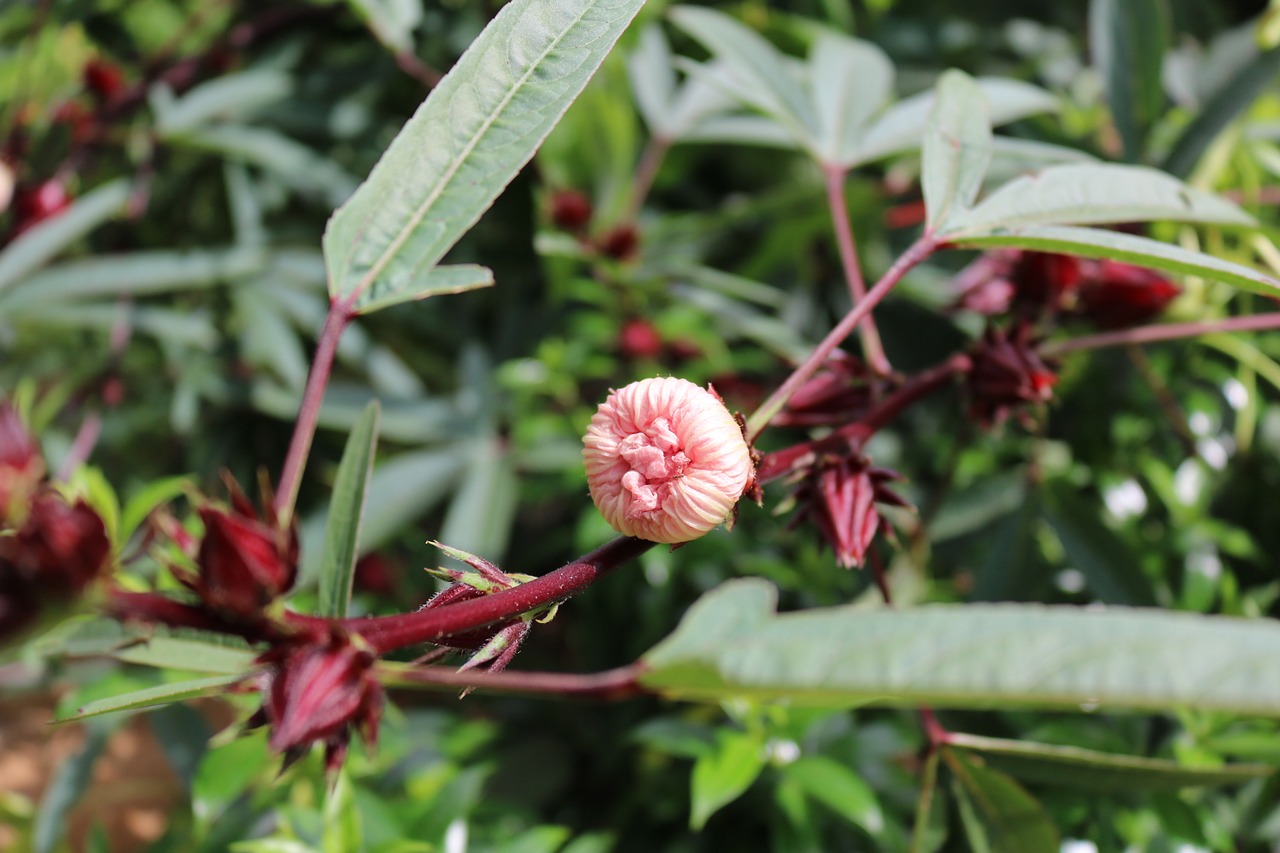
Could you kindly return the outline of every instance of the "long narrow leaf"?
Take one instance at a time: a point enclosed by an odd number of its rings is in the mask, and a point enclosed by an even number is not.
[[[513,0],[505,6],[438,85],[392,143],[360,189],[330,218],[323,240],[331,294],[374,302],[391,293],[401,294],[413,290],[458,238],[474,223],[531,156],[599,66],[644,0]]]
[[[376,399],[368,404],[350,435],[335,479],[326,530],[323,560],[318,581],[318,615],[334,618],[346,617],[349,606],[361,526],[376,447],[379,405]]]

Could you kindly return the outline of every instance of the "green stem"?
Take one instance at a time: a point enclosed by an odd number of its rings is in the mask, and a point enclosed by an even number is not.
[[[785,405],[796,391],[813,375],[829,356],[854,330],[858,324],[903,277],[907,272],[930,255],[939,245],[931,233],[926,233],[907,250],[869,291],[814,349],[806,359],[746,421],[747,440],[753,441]]]
[[[925,834],[928,830],[929,816],[932,809],[932,801],[936,788],[939,757],[939,750],[931,747],[926,756],[912,835],[910,849],[911,853],[920,853],[924,850]]]

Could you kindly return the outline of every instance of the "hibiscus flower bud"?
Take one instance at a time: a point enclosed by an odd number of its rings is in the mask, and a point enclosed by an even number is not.
[[[1104,260],[1093,266],[1093,274],[1082,283],[1079,294],[1078,311],[1103,329],[1120,329],[1144,323],[1157,317],[1173,299],[1181,293],[1180,288],[1161,275],[1151,270],[1118,261]]]
[[[985,426],[998,425],[1004,421],[1010,410],[1023,404],[1045,403],[1052,399],[1052,389],[1058,377],[1040,357],[1030,340],[1031,328],[1021,324],[1009,336],[995,326],[990,328],[972,352],[973,366],[968,376],[968,389],[971,401],[970,412]]]
[[[123,91],[124,85],[123,75],[119,67],[103,59],[92,59],[84,66],[82,74],[85,87],[102,101],[106,102],[114,99]]]
[[[592,202],[587,195],[578,190],[568,189],[555,192],[551,197],[550,212],[552,221],[556,228],[573,233],[580,233],[590,222],[593,212]]]
[[[618,261],[632,261],[639,255],[640,241],[640,235],[634,225],[624,224],[612,229],[599,237],[597,241],[597,245],[601,253],[608,257]]]
[[[338,769],[344,759],[352,728],[358,728],[369,745],[375,743],[382,704],[382,689],[372,669],[376,656],[357,639],[334,627],[325,635],[303,639],[296,644],[284,644],[265,654],[262,660],[270,665],[263,707],[258,718],[271,724],[269,742],[272,749],[285,754],[286,765],[302,756],[314,742],[323,742],[326,748],[326,765],[330,771]]]
[[[1075,290],[1081,279],[1082,274],[1080,261],[1075,257],[1061,254],[1031,251],[1024,251],[1014,266],[1012,277],[1016,292],[1016,300],[1032,307],[1053,310],[1060,308],[1066,296]]]
[[[807,516],[813,519],[822,535],[835,553],[838,564],[845,568],[861,567],[876,533],[884,527],[884,521],[876,507],[877,503],[909,508],[909,504],[889,488],[888,483],[901,479],[900,475],[888,469],[872,467],[866,459],[857,455],[822,462],[816,466],[797,491],[796,497],[802,511],[797,521]]]
[[[584,441],[584,458],[591,497],[611,526],[625,535],[666,544],[680,543],[698,538],[730,518],[736,505],[754,478],[752,455],[740,426],[717,395],[686,380],[662,376],[636,382],[610,394],[590,422]]]
[[[663,342],[658,330],[647,320],[639,318],[631,318],[624,323],[619,334],[619,350],[625,357],[633,359],[653,359],[662,354]]]

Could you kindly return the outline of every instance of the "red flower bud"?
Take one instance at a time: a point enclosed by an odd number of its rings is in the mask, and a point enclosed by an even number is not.
[[[1180,292],[1180,288],[1156,272],[1129,264],[1110,260],[1104,260],[1094,264],[1090,275],[1080,287],[1078,311],[1103,329],[1117,329],[1141,324],[1156,318]]]
[[[888,487],[887,483],[900,479],[900,475],[886,469],[871,467],[865,458],[855,455],[826,461],[815,468],[797,491],[796,496],[802,508],[797,520],[807,516],[813,519],[825,539],[835,552],[839,564],[846,569],[862,565],[868,550],[883,522],[875,503],[906,507],[910,505]]]
[[[640,243],[639,231],[632,225],[627,224],[618,226],[599,237],[597,241],[597,246],[600,252],[606,256],[619,261],[626,261],[633,260],[638,254]]]
[[[551,198],[551,219],[556,228],[573,233],[582,232],[590,222],[593,212],[592,202],[587,195],[577,190],[569,189],[556,191]]]
[[[1024,251],[1015,264],[1012,275],[1017,301],[1033,307],[1054,310],[1058,309],[1067,295],[1075,290],[1081,279],[1081,262],[1073,256],[1032,251]]]
[[[968,376],[968,389],[971,397],[970,412],[985,426],[1001,424],[1012,408],[1029,403],[1043,403],[1052,399],[1052,388],[1058,378],[1039,356],[1030,341],[1030,326],[1020,324],[1010,336],[992,326],[972,351],[973,366]]]
[[[101,59],[94,59],[85,64],[82,74],[85,87],[102,101],[110,101],[120,94],[124,86],[123,76],[119,68],[113,64]]]
[[[663,341],[655,327],[645,319],[633,318],[628,320],[623,324],[619,337],[619,347],[622,354],[626,357],[632,359],[650,359],[657,358],[663,351]]]
[[[200,575],[186,581],[210,609],[228,616],[256,619],[264,606],[291,588],[296,578],[298,551],[296,531],[285,531],[258,519],[252,509],[238,503],[230,512],[207,506],[198,510],[206,528],[196,559]]]
[[[264,716],[271,726],[269,742],[272,749],[286,753],[286,765],[300,757],[315,742],[325,743],[328,769],[336,770],[343,760],[352,728],[358,729],[367,743],[375,744],[382,703],[382,689],[372,669],[376,656],[356,640],[338,628],[331,628],[326,636],[305,638],[295,645],[282,645],[263,656],[262,660],[270,665],[263,707]]]
[[[10,639],[37,620],[44,603],[69,603],[108,569],[111,546],[103,521],[93,509],[82,500],[70,505],[56,492],[49,490],[38,494],[31,503],[24,522],[17,531],[0,537],[0,639]]]
[[[15,237],[37,224],[58,214],[69,206],[71,199],[64,186],[58,180],[50,180],[33,187],[20,188],[14,196],[15,226],[11,236]]]

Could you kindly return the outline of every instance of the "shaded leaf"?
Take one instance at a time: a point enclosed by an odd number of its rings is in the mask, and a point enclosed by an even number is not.
[[[57,768],[41,801],[35,820],[32,847],[34,853],[52,853],[64,836],[69,824],[67,818],[70,811],[91,782],[93,766],[105,746],[110,730],[108,725],[100,723],[88,727],[86,740],[80,751],[66,760]]]
[[[248,70],[220,75],[191,89],[179,99],[167,99],[153,95],[152,102],[156,118],[155,131],[163,138],[200,127],[218,120],[240,119],[287,98],[293,93],[293,81],[290,75],[280,70],[271,68],[254,68]]]
[[[202,715],[194,709],[176,700],[153,711],[147,715],[147,720],[175,775],[180,781],[185,792],[190,792],[201,760],[207,749],[210,731]]]
[[[892,92],[894,73],[893,65],[883,51],[872,43],[848,37],[830,30],[822,29],[808,57],[809,83],[816,113],[816,153],[823,164],[838,166],[854,160],[866,124],[886,103]]]
[[[1047,499],[1046,517],[1056,532],[1070,565],[1085,576],[1090,590],[1098,600],[1109,603],[1150,606],[1157,603],[1151,583],[1142,572],[1137,556],[1121,538],[1101,521],[1097,508],[1081,500],[1074,485],[1059,481],[1046,488]]]
[[[750,787],[765,766],[764,745],[758,736],[742,732],[723,730],[718,733],[714,750],[699,757],[695,762],[691,779],[691,803],[690,826],[696,830],[702,829],[710,817],[722,807],[735,800]]]
[[[783,774],[794,781],[812,798],[826,805],[849,822],[861,827],[871,834],[879,833],[884,827],[884,816],[874,792],[855,771],[824,755],[804,756],[785,766]]]
[[[1241,68],[1208,99],[1204,109],[1183,131],[1161,165],[1164,170],[1183,179],[1190,174],[1206,150],[1233,121],[1247,110],[1272,82],[1280,71],[1280,46],[1259,54]]]
[[[1162,78],[1164,54],[1170,43],[1170,15],[1165,0],[1091,0],[1089,11],[1089,38],[1094,64],[1103,79],[1105,94],[1116,129],[1122,141],[1125,159],[1135,162],[1141,159],[1147,132],[1163,111],[1165,100]]]
[[[1249,764],[1202,767],[1186,766],[1175,761],[1115,754],[1074,747],[953,733],[948,738],[948,746],[980,753],[989,766],[1032,782],[1081,788],[1092,792],[1129,793],[1138,790],[1175,790],[1190,787],[1235,784],[1273,774],[1277,768],[1265,765]]]
[[[995,853],[1057,853],[1059,846],[1058,832],[1044,808],[1014,780],[999,771],[989,769],[954,750],[944,749],[943,754],[954,775],[954,789],[961,808],[962,821],[973,850]]]
[[[412,33],[421,23],[423,15],[422,0],[348,0],[348,4],[352,7],[379,41],[394,53],[410,52],[414,47]]]
[[[59,214],[36,224],[15,239],[0,252],[0,292],[4,291],[98,226],[122,213],[131,193],[129,182],[122,178],[99,186],[75,201]]]
[[[335,478],[326,526],[324,550],[318,581],[318,615],[333,618],[345,618],[349,607],[361,528],[365,510],[366,496],[376,452],[379,406],[376,400],[370,402],[349,437]]]

